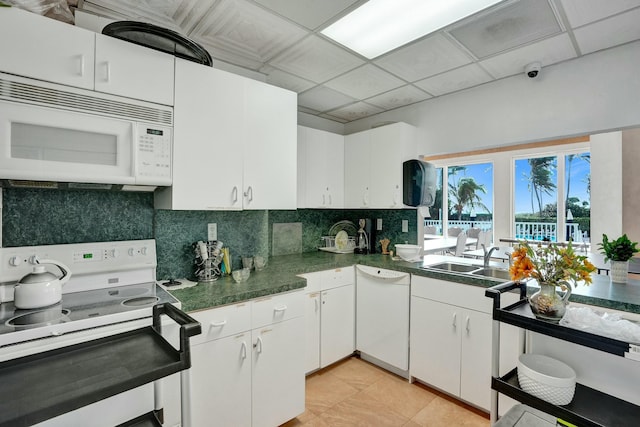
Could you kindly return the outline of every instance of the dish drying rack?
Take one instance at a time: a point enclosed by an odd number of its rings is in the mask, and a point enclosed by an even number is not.
[[[329,230],[328,235],[321,237],[322,245],[319,250],[327,252],[344,254],[349,253],[353,253],[356,245],[356,240],[355,236],[357,232],[357,228],[353,222],[347,220],[343,220],[334,224]],[[341,232],[345,232],[347,235],[347,239],[345,244],[336,244],[336,236]]]

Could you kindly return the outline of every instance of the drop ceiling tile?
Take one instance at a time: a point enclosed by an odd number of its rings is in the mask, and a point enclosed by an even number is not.
[[[468,19],[448,32],[471,52],[477,58],[485,58],[508,50],[561,32],[561,28],[548,2],[539,0],[522,0],[510,3],[505,6],[493,9],[488,13]]]
[[[610,0],[606,1],[598,0],[560,0],[569,21],[570,25],[574,28],[599,20],[630,9],[636,7],[640,7],[640,0]]]
[[[385,92],[403,85],[404,82],[383,70],[371,64],[367,64],[349,72],[325,83],[324,85],[355,98],[363,99]]]
[[[293,21],[298,23],[310,29],[315,29],[353,5],[359,0],[324,0],[320,1],[316,0],[254,0],[258,3]]]
[[[369,98],[365,101],[368,103],[386,110],[397,108],[422,101],[431,97],[432,96],[411,85],[405,85],[405,86],[392,90],[383,94]]]
[[[259,69],[262,64],[284,49],[302,39],[308,33],[297,26],[275,15],[269,13],[257,6],[244,0],[220,0],[202,19],[194,28],[190,35],[206,45],[213,57],[254,69]]]
[[[319,115],[320,113],[321,112],[312,109],[301,106],[299,106],[298,109],[298,111],[309,114],[314,115]]]
[[[298,96],[298,104],[302,106],[316,110],[321,112],[333,109],[356,101],[355,99],[329,88],[322,86],[318,86],[308,91],[303,93]]]
[[[378,59],[373,62],[382,68],[408,81],[412,82],[470,63],[471,59],[454,44],[441,34],[436,34],[425,39],[395,51]]]
[[[343,124],[348,122],[348,120],[343,119],[336,117],[323,113],[324,114],[319,114],[319,118],[320,117],[334,121],[338,122]]]
[[[269,66],[265,66],[260,69],[260,72],[266,74],[266,82],[277,86],[291,90],[298,93],[305,91],[316,85],[316,83],[312,82],[290,74]]]
[[[640,39],[640,8],[635,10],[606,19],[574,30],[574,34],[581,50],[585,54],[604,49],[635,40]]]
[[[355,68],[363,64],[363,60],[348,52],[317,36],[311,36],[295,44],[272,60],[270,61],[270,65],[290,73],[315,82],[321,83]]]
[[[541,63],[543,67],[565,60],[573,58],[577,56],[570,39],[566,33],[563,34],[498,55],[487,59],[480,62],[480,65],[490,73],[494,78],[500,78],[522,73],[524,76],[524,67],[529,63],[537,61]]]
[[[133,20],[150,23],[185,34],[184,30],[175,19],[175,15],[179,10],[192,8],[195,6],[202,7],[204,11],[211,6],[215,0],[205,0],[201,2],[194,0],[177,0],[157,1],[151,0],[135,2],[131,2],[119,0],[85,0],[82,6],[82,10],[95,13],[101,16],[112,18],[118,20]]]
[[[358,102],[356,103],[327,112],[327,115],[348,121],[352,121],[373,115],[378,114],[384,110],[364,102]]]
[[[438,96],[464,89],[485,83],[494,79],[489,74],[476,64],[471,64],[413,83],[436,97]]]

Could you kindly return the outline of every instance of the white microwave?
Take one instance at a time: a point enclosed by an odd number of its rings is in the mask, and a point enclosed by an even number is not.
[[[0,179],[135,185],[168,186],[172,185],[172,141],[173,111],[172,107],[16,77],[0,73]]]

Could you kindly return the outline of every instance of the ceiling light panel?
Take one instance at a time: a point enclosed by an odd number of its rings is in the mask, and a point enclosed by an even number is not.
[[[470,51],[476,58],[485,58],[508,50],[562,32],[561,28],[547,0],[520,0],[494,10],[477,18],[473,18],[448,32]]]
[[[502,0],[369,0],[369,1],[322,31],[324,35],[370,59],[377,57],[387,52],[440,29],[493,5]]]

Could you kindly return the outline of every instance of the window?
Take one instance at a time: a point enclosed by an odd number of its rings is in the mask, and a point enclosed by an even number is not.
[[[590,237],[590,156],[588,152],[573,153],[567,152],[555,156],[533,157],[515,160],[514,171],[514,189],[515,235],[516,239],[559,241],[572,240],[582,242]]]

